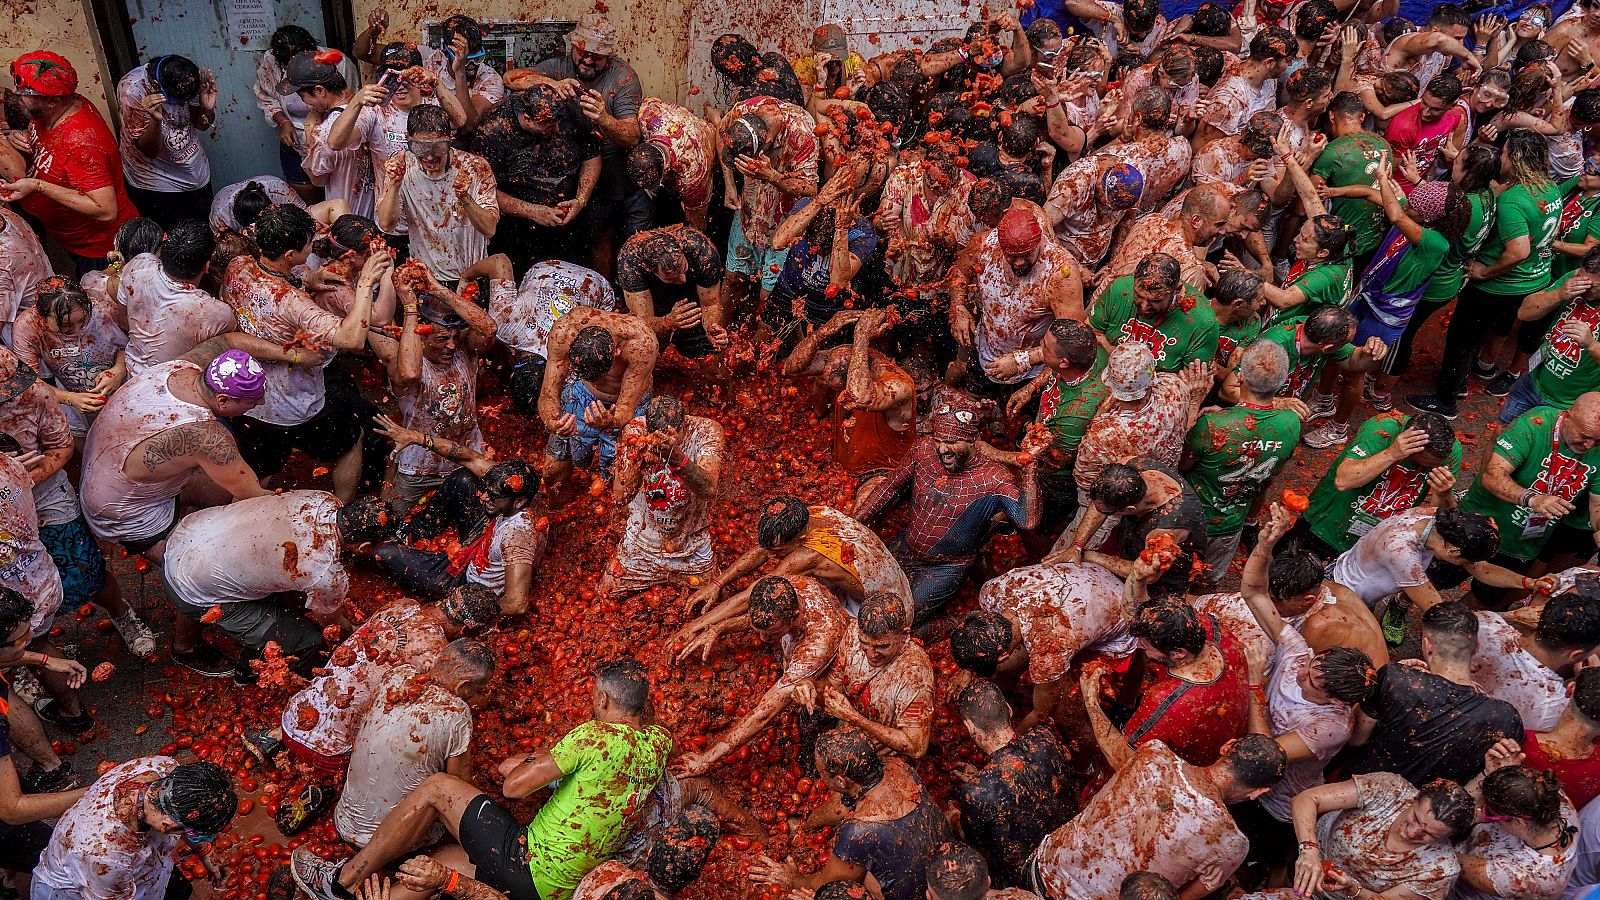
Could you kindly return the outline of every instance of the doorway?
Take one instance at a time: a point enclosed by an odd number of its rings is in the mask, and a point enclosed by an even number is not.
[[[165,53],[177,53],[214,72],[218,83],[217,122],[206,146],[215,189],[257,175],[280,175],[276,132],[257,106],[251,89],[262,53],[268,52],[268,38],[279,25],[296,24],[306,28],[326,46],[349,47],[355,35],[350,0],[211,0],[202,4],[193,0],[102,0],[94,4],[110,71],[118,78],[146,60]],[[115,84],[109,91],[114,106]]]

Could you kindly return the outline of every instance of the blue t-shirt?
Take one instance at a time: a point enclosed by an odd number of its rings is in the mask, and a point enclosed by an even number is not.
[[[923,900],[927,893],[926,868],[942,845],[951,838],[948,822],[924,789],[918,806],[901,818],[892,821],[866,822],[848,818],[838,826],[832,853],[839,859],[865,868],[879,884],[884,900]]]
[[[831,270],[831,254],[827,246],[814,251],[803,235],[788,251],[778,284],[778,295],[787,298],[804,297],[807,319],[813,324],[821,325],[843,306],[843,294],[830,298],[826,296]],[[880,237],[867,218],[861,217],[852,226],[848,235],[849,251],[865,264],[876,250]],[[794,207],[796,212],[812,201],[808,197]]]

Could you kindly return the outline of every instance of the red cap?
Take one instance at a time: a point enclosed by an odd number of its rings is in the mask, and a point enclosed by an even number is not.
[[[69,97],[76,93],[78,76],[72,64],[61,55],[47,50],[36,50],[23,55],[11,64],[11,72],[19,93],[50,97]]]

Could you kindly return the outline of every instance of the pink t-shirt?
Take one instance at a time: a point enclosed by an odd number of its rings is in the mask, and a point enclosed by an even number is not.
[[[1426,175],[1435,162],[1440,148],[1466,116],[1461,106],[1452,106],[1437,122],[1427,123],[1421,120],[1422,105],[1420,101],[1406,108],[1393,118],[1386,129],[1385,136],[1396,155],[1408,149],[1413,152],[1419,171]],[[1401,174],[1399,180],[1403,189],[1408,193],[1414,186]]]

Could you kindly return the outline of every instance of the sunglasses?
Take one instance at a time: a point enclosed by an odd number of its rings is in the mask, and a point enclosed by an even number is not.
[[[216,833],[205,833],[189,829],[183,829],[179,832],[187,844],[193,845],[208,844],[214,841],[216,837]]]

